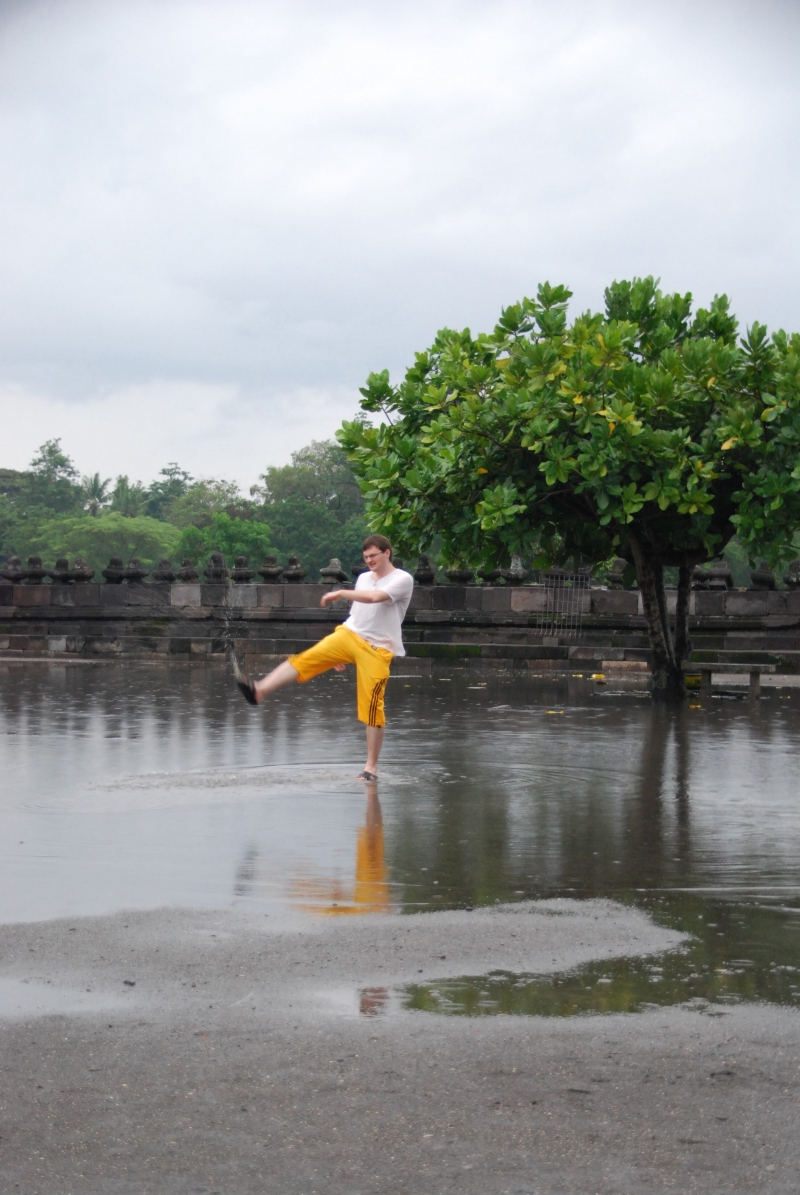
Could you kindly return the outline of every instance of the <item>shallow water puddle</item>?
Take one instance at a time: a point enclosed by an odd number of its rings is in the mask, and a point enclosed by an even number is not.
[[[800,906],[796,892],[784,896],[784,903],[764,903],[764,897],[720,900],[698,893],[675,893],[665,896],[640,895],[635,903],[649,912],[661,925],[692,932],[694,938],[677,949],[657,955],[598,960],[567,970],[545,974],[518,974],[497,970],[481,976],[454,977],[408,985],[398,993],[398,1006],[410,1010],[462,1016],[509,1015],[560,1016],[643,1012],[655,1008],[681,1005],[713,1015],[715,1007],[743,1003],[769,1003],[800,1009],[800,960],[797,943],[800,936]]]
[[[401,1006],[410,1010],[462,1016],[519,1015],[563,1017],[594,1014],[634,1013],[679,1004],[703,1011],[715,1006],[745,1002],[765,1002],[800,1007],[800,974],[796,967],[781,967],[765,972],[748,959],[734,960],[726,967],[709,967],[701,949],[687,949],[647,959],[632,958],[593,962],[571,971],[542,976],[517,975],[501,972],[408,986],[403,993]]]

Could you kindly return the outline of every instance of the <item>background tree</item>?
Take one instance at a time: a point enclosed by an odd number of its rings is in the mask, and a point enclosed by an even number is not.
[[[97,517],[85,514],[52,517],[27,530],[24,551],[41,555],[46,562],[54,562],[60,555],[72,560],[81,555],[98,574],[106,566],[112,555],[118,555],[125,563],[132,556],[138,557],[150,569],[162,556],[175,557],[180,532],[169,524],[146,516],[127,517],[118,512],[106,512]]]
[[[149,564],[165,553],[203,563],[214,549],[231,558],[244,554],[254,566],[269,551],[284,559],[293,554],[299,555],[312,575],[335,555],[348,567],[360,557],[361,543],[367,532],[363,498],[342,449],[332,441],[314,442],[293,454],[291,465],[269,469],[245,499],[235,483],[213,478],[194,479],[174,461],[161,470],[158,479],[147,487],[119,474],[109,495],[108,484],[95,474],[83,488],[75,484],[78,473],[56,439],[43,445],[30,471],[0,470],[0,557],[40,552],[49,564],[64,553],[87,556],[95,569],[104,568],[111,553],[127,558],[133,552]],[[93,517],[82,512],[87,500]],[[126,528],[124,519],[137,524]]]
[[[252,517],[255,506],[243,499],[237,484],[223,479],[206,478],[198,480],[189,485],[184,494],[171,500],[165,509],[164,518],[180,528],[209,526],[213,515],[219,513],[226,512],[232,517]]]
[[[150,484],[147,493],[147,514],[154,518],[161,519],[165,518],[167,509],[171,503],[185,495],[193,479],[190,474],[181,469],[175,462],[170,462],[166,467],[160,470],[159,479]]]
[[[181,532],[176,548],[176,553],[179,558],[187,557],[196,563],[204,562],[215,550],[224,554],[229,565],[233,564],[237,555],[245,555],[254,568],[273,547],[270,528],[265,522],[232,517],[224,512],[216,512],[200,527],[191,524]]]
[[[362,542],[368,531],[360,489],[343,450],[332,441],[313,441],[310,445],[292,454],[291,465],[270,468],[262,476],[263,485],[251,488],[251,494],[262,501],[261,513],[271,529],[273,548],[282,558],[296,554],[313,572],[324,566],[333,556],[338,557],[346,568],[360,558]]]
[[[95,517],[99,515],[101,511],[110,501],[109,488],[112,479],[101,480],[99,472],[92,475],[84,476],[81,483],[81,493],[84,507],[90,515]]]
[[[64,512],[81,507],[81,490],[78,484],[78,472],[71,460],[62,450],[60,439],[45,441],[38,451],[38,455],[32,460],[25,495],[26,503],[31,506],[42,506],[50,510]]]
[[[364,410],[382,413],[390,422],[375,428],[347,422],[338,436],[362,484],[372,523],[408,550],[425,549],[439,532],[445,560],[506,562],[512,552],[539,553],[542,562],[577,556],[600,562],[618,553],[635,565],[652,647],[655,692],[683,693],[681,662],[689,655],[688,600],[692,566],[718,557],[735,532],[746,551],[778,563],[800,522],[800,336],[777,332],[770,340],[764,327],[756,323],[740,341],[724,295],[691,317],[691,295],[664,295],[649,278],[612,284],[605,293],[605,315],[586,313],[567,326],[568,289],[543,284],[537,295],[505,310],[493,333],[477,336],[444,329],[429,350],[419,354],[398,388],[390,385],[388,371],[371,375],[362,393]],[[673,628],[667,615],[664,566],[678,569],[677,614]]]
[[[148,494],[141,482],[131,483],[127,475],[118,475],[110,498],[110,510],[121,514],[127,517],[135,517],[145,512],[148,501]]]

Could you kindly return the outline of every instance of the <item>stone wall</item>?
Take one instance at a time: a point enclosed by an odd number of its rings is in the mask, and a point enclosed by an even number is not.
[[[278,658],[306,648],[347,617],[347,602],[322,610],[319,599],[331,586],[306,584],[78,584],[0,585],[0,657],[100,659],[118,657],[195,660],[222,657],[228,645],[252,660]],[[403,631],[409,655],[419,669],[441,660],[543,669],[578,669],[588,663],[646,668],[649,652],[638,592],[589,588],[576,595],[581,608],[581,633],[564,637],[541,625],[553,592],[542,586],[434,586],[416,586]],[[775,662],[781,671],[800,671],[800,590],[693,591],[690,609],[693,644],[698,659],[734,662]],[[675,594],[667,595],[674,610]]]

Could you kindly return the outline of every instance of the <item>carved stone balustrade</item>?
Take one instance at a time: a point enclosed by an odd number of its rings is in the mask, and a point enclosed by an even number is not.
[[[348,575],[342,567],[340,560],[337,558],[332,558],[327,566],[320,569],[320,580],[325,584],[335,585],[345,583],[348,579]]]
[[[189,558],[184,558],[181,562],[181,566],[177,574],[177,579],[179,583],[186,584],[198,583],[199,579],[199,573],[196,567],[194,566]]]
[[[307,569],[303,567],[298,557],[294,556],[290,556],[283,574],[287,583],[292,584],[302,584],[307,574]]]
[[[232,579],[235,584],[242,584],[249,583],[255,575],[255,571],[248,568],[248,558],[243,555],[235,557],[235,565],[231,575]]]
[[[262,577],[265,583],[270,584],[274,584],[278,583],[284,571],[282,566],[279,564],[276,556],[269,554],[264,557],[262,565],[258,570],[258,575]]]
[[[142,584],[148,575],[148,570],[144,569],[139,559],[135,557],[131,557],[125,570],[125,578],[129,584]]]
[[[41,584],[45,578],[49,578],[49,571],[44,568],[41,557],[37,555],[30,555],[27,561],[27,567],[23,575],[23,583],[31,585],[34,584]]]
[[[211,556],[210,561],[204,570],[204,576],[209,583],[224,583],[228,581],[231,571],[227,568],[224,554],[215,551]]]
[[[113,584],[117,585],[122,584],[125,578],[126,570],[122,560],[119,556],[112,556],[106,569],[102,570],[102,574],[107,584]]]

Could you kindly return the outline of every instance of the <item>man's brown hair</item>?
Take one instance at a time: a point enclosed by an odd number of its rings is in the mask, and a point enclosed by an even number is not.
[[[390,540],[385,536],[378,534],[372,534],[363,541],[362,548],[363,552],[369,547],[375,547],[383,552],[390,551],[390,560],[393,553],[392,546]]]

